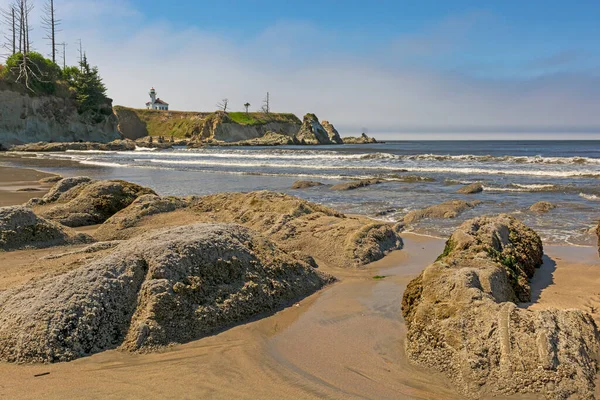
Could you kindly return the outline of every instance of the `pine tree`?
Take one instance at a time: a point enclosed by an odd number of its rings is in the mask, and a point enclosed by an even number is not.
[[[97,67],[90,67],[86,56],[85,54],[80,64],[80,73],[75,76],[72,83],[76,93],[76,99],[78,104],[79,112],[83,113],[89,110],[97,111],[99,107],[106,102],[106,88],[99,74]]]

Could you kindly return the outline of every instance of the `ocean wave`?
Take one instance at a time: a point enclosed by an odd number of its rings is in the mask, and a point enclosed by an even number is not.
[[[79,163],[86,165],[90,165],[108,167],[131,167],[134,165],[126,164],[121,164],[113,162],[96,161],[84,160],[78,160]]]
[[[600,196],[592,194],[580,193],[579,192],[579,196],[587,200],[593,201],[597,201],[600,200]]]

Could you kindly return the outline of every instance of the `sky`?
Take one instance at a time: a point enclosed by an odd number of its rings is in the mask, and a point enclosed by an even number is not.
[[[150,87],[156,87],[159,97],[170,103],[171,110],[210,111],[225,97],[234,110],[243,110],[243,104],[250,101],[252,110],[258,110],[267,91],[270,95],[273,112],[292,112],[301,116],[309,111],[334,124],[343,136],[366,132],[386,139],[455,138],[581,138],[600,139],[600,0],[557,1],[553,0],[453,1],[381,1],[327,0],[253,1],[55,0],[58,17],[63,20],[58,40],[67,42],[67,64],[77,63],[77,41],[80,37],[91,64],[98,66],[115,104],[144,108]],[[47,55],[51,47],[41,39],[42,29],[34,24],[34,48]],[[44,0],[32,0],[36,7],[32,20],[38,21]],[[1,6],[10,0],[0,0]]]

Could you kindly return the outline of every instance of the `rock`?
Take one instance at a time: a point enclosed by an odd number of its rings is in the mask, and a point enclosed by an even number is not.
[[[41,248],[67,244],[84,243],[92,240],[87,235],[79,234],[66,229],[58,224],[35,215],[31,209],[21,206],[12,206],[10,207],[0,207],[0,250],[4,251],[8,251],[26,248]]]
[[[317,144],[332,144],[332,141],[330,140],[329,133],[323,128],[315,114],[308,113],[304,116],[302,125],[296,137],[302,144],[316,145]]]
[[[599,256],[600,254],[600,222],[599,220],[598,225],[596,229],[596,234],[598,238],[598,242]]]
[[[59,175],[53,175],[55,176],[50,176],[39,180],[39,183],[43,184],[48,183],[55,183],[63,179],[63,177]]]
[[[462,187],[456,191],[456,193],[463,194],[472,194],[481,193],[484,189],[482,184],[480,183],[473,183]]]
[[[352,190],[373,185],[382,183],[385,181],[378,179],[365,179],[361,180],[353,181],[337,184],[331,187],[331,190],[339,191]]]
[[[122,140],[118,139],[108,143],[90,142],[56,142],[48,143],[46,142],[30,143],[11,147],[10,151],[33,152],[61,152],[69,150],[83,151],[87,150],[108,151],[126,151],[135,150],[136,144],[130,140]]]
[[[22,188],[15,190],[18,192],[34,192],[43,190],[39,188],[25,187],[27,188]]]
[[[424,209],[414,210],[405,215],[404,220],[404,224],[411,224],[427,218],[443,218],[447,219],[452,218],[456,218],[460,213],[473,208],[481,202],[479,201],[473,201],[469,202],[461,200],[452,200],[440,204],[431,206]]]
[[[303,189],[318,186],[322,186],[323,184],[319,182],[313,181],[300,180],[295,182],[294,183],[291,187],[293,189]]]
[[[65,202],[75,197],[83,187],[90,183],[92,179],[88,177],[80,176],[82,177],[77,177],[65,178],[58,180],[56,184],[41,198],[35,198],[30,200],[28,204],[29,206],[38,205],[42,205],[57,202]]]
[[[0,90],[0,113],[3,117],[0,121],[0,142],[6,147],[17,144],[45,141],[68,142],[88,141],[106,143],[120,138],[120,134],[117,129],[117,120],[112,112],[110,99],[101,106],[97,112],[93,113],[87,112],[80,114],[77,109],[76,101],[68,92],[64,95],[32,96],[26,90],[21,93],[13,89],[8,81],[3,81]]]
[[[0,292],[0,360],[11,362],[52,362],[67,361],[117,347],[131,351],[146,351],[176,343],[188,342],[268,312],[273,312],[318,290],[333,279],[281,250],[271,242],[241,226],[224,224],[196,224],[154,232],[123,243],[106,256],[63,274]]]
[[[284,194],[264,191],[245,193],[225,193],[182,199],[190,205],[167,214],[158,214],[141,216],[141,209],[134,204],[117,213],[96,230],[94,237],[102,241],[131,238],[153,229],[161,228],[169,224],[204,222],[216,222],[241,224],[261,233],[278,244],[279,247],[288,252],[301,251],[315,258],[319,264],[325,264],[340,268],[359,267],[382,258],[388,252],[402,248],[402,240],[399,235],[399,230],[389,223],[377,222],[365,217],[354,216],[348,217],[329,208]]]
[[[529,301],[530,295],[529,279],[541,264],[543,252],[541,240],[536,233],[511,216],[501,215],[494,217],[480,217],[464,222],[449,239],[441,256],[408,285],[403,297],[402,311],[408,327],[406,349],[409,360],[417,365],[446,374],[464,396],[478,398],[494,395],[533,394],[555,399],[578,398],[593,398],[600,336],[591,316],[579,310],[546,310],[532,311],[516,307],[515,301]]]
[[[344,144],[365,144],[378,143],[376,139],[368,136],[366,133],[362,133],[360,137],[345,137],[342,139]]]
[[[64,225],[74,227],[100,224],[122,209],[130,205],[135,199],[145,194],[155,194],[152,190],[132,183],[117,180],[111,181],[86,181],[84,176],[82,182],[61,193],[67,179],[72,183],[78,182],[76,178],[66,178],[56,184],[48,194],[53,199],[58,193],[58,198],[54,200],[49,200],[44,197],[39,204],[45,204],[61,202],[53,207],[39,212],[44,217],[59,222]]]
[[[544,213],[548,212],[553,209],[557,207],[556,206],[549,202],[544,201],[540,201],[535,203],[529,208],[530,211],[540,213]]]
[[[332,124],[325,120],[320,123],[327,133],[328,133],[329,139],[332,143],[339,144],[343,144],[343,141],[340,136],[339,133]]]
[[[213,146],[268,146],[291,145],[295,145],[300,144],[298,140],[293,136],[290,136],[270,131],[260,137],[236,142],[219,142],[215,141],[211,142],[203,143],[204,145]]]
[[[127,139],[134,140],[148,136],[147,124],[141,120],[135,110],[126,108],[121,106],[115,106],[113,109],[118,121],[118,129],[122,136]]]
[[[160,137],[158,139],[151,136],[146,136],[136,140],[135,143],[137,147],[148,148],[165,149],[172,148],[173,143],[164,141],[164,138]]]

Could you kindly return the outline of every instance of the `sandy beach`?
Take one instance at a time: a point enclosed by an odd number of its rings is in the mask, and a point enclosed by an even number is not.
[[[337,277],[338,282],[277,313],[183,345],[176,345],[154,354],[134,354],[111,350],[66,363],[17,365],[0,362],[0,397],[14,399],[46,398],[50,399],[86,397],[99,399],[137,398],[268,398],[291,399],[309,398],[430,399],[462,399],[445,377],[416,367],[409,363],[404,351],[406,328],[400,308],[405,286],[437,257],[444,249],[444,240],[403,232],[404,248],[362,269],[326,268],[322,270]],[[543,265],[532,279],[532,302],[519,306],[534,309],[553,307],[561,309],[578,308],[588,312],[600,323],[600,265],[595,247],[547,246]],[[48,249],[15,251],[0,253],[0,291],[40,277],[56,274],[80,265],[89,255],[77,254],[53,260],[47,256],[64,252],[65,248],[53,247]],[[0,206],[22,203],[45,192],[51,186],[37,181],[50,175],[33,170],[0,167]],[[92,235],[97,226],[92,226],[80,230]],[[510,398],[538,398],[534,396],[518,396]],[[69,245],[69,252],[80,247]],[[36,191],[18,191],[33,187]],[[600,396],[597,384],[596,398]]]

